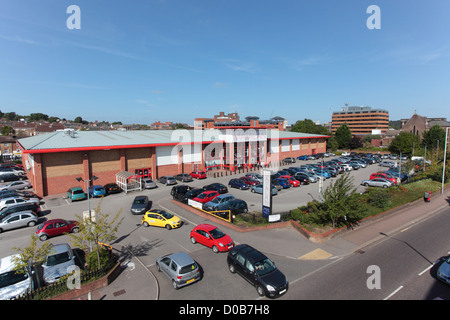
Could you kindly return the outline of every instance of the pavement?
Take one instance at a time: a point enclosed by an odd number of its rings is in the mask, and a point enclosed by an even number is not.
[[[418,222],[428,218],[439,211],[450,206],[450,188],[446,188],[443,194],[439,192],[432,194],[430,203],[421,199],[392,210],[373,219],[369,219],[352,230],[345,231],[323,243],[312,243],[292,227],[287,227],[267,230],[239,233],[240,243],[258,243],[258,247],[268,247],[274,252],[267,252],[295,259],[334,259],[348,255],[398,232],[406,229]],[[157,279],[149,269],[136,257],[130,254],[126,260],[122,262],[122,272],[111,284],[94,292],[89,296],[82,297],[82,299],[103,300],[157,300],[159,296],[159,287]],[[229,234],[233,237],[233,232],[230,228]]]

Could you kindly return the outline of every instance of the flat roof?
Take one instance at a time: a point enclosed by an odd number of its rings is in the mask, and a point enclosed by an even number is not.
[[[119,131],[112,130],[108,131],[84,131],[62,130],[38,135],[17,140],[18,144],[24,153],[41,153],[62,152],[132,148],[162,146],[171,146],[179,144],[208,144],[214,142],[220,142],[219,137],[210,133],[214,130],[222,135],[226,134],[230,131],[217,129],[207,130],[189,130],[181,129],[179,130],[141,130]],[[325,138],[329,136],[322,135],[272,130],[266,130],[267,139],[294,139]]]

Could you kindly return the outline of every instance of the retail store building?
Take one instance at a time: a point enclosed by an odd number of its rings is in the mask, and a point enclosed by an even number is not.
[[[63,193],[71,187],[79,186],[85,189],[86,183],[75,179],[92,180],[93,175],[98,178],[94,184],[104,184],[115,182],[119,173],[128,172],[137,177],[150,177],[154,179],[166,175],[175,175],[179,173],[189,173],[195,170],[235,170],[239,167],[251,167],[257,165],[268,165],[289,157],[326,152],[326,136],[255,128],[196,130],[147,130],[125,131],[83,131],[63,130],[17,140],[23,153],[22,162],[35,192],[40,196],[45,196]]]

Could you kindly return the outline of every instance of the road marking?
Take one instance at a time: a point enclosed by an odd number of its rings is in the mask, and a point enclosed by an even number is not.
[[[305,260],[318,260],[327,259],[331,257],[333,255],[329,253],[319,248],[318,248],[296,259]]]
[[[431,265],[424,270],[417,275],[420,276],[427,272],[429,270],[435,265],[433,264]]]
[[[397,293],[398,292],[404,287],[402,286],[399,287],[393,292],[385,298],[382,300],[387,300]]]

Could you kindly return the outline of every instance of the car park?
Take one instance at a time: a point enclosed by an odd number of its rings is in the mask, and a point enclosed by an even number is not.
[[[262,184],[258,184],[251,187],[251,191],[252,193],[256,193],[263,194],[263,186]],[[276,187],[274,186],[272,186],[272,195],[277,195],[278,193],[278,191]]]
[[[31,185],[29,181],[15,181],[0,187],[0,191],[3,190],[18,190],[27,189],[31,188]]]
[[[275,265],[275,263],[262,253],[247,244],[239,244],[230,251],[227,256],[227,262],[230,273],[237,273],[254,286],[260,296],[265,296],[273,298],[283,295],[288,291],[289,284],[285,276]]]
[[[2,219],[10,215],[11,214],[19,212],[31,211],[34,212],[37,216],[40,212],[40,206],[35,204],[36,203],[30,202],[32,203],[28,203],[18,204],[3,208],[0,212],[0,219]]]
[[[90,197],[100,197],[106,195],[106,192],[103,186],[101,185],[94,185],[89,188],[89,193]]]
[[[204,191],[194,198],[192,200],[203,204],[208,202],[212,200],[216,197],[219,196],[219,192],[211,190],[206,190],[208,191]]]
[[[103,186],[105,190],[106,194],[120,193],[121,191],[120,187],[115,183],[108,183]]]
[[[215,191],[216,191],[221,194],[229,192],[226,186],[220,183],[213,183],[208,185],[207,185],[203,187],[203,190],[208,191],[212,190]]]
[[[212,249],[212,251],[216,253],[221,252],[226,252],[230,250],[234,247],[234,243],[230,236],[226,234],[221,230],[215,226],[208,224],[200,224],[195,227],[190,233],[190,239],[193,244],[199,243],[208,247]]]
[[[179,228],[182,224],[182,220],[177,216],[166,211],[162,210],[153,209],[148,211],[143,215],[141,223],[145,227],[151,226],[162,227],[170,230],[174,228]]]
[[[139,195],[134,198],[131,208],[131,213],[134,214],[142,214],[152,207],[152,201],[149,200],[147,196],[143,195]]]
[[[167,276],[171,280],[173,288],[177,289],[195,282],[201,279],[200,269],[197,263],[186,253],[182,252],[166,255],[161,257],[156,260],[156,264],[157,270],[161,272]]]
[[[70,201],[77,201],[86,199],[87,197],[86,193],[84,192],[82,188],[78,187],[75,187],[68,189],[67,192],[66,191],[67,197]]]
[[[222,210],[230,210],[231,214],[236,215],[236,214],[247,213],[248,211],[248,207],[247,203],[243,200],[239,199],[235,199],[223,204],[219,204],[216,209],[217,211]]]
[[[28,273],[24,270],[16,271],[16,265],[13,259],[18,258],[18,255],[9,255],[11,256],[4,257],[0,259],[0,300],[8,300],[16,298],[16,297],[24,294],[33,289],[32,281],[31,283]]]
[[[52,219],[44,222],[40,224],[37,228],[35,233],[41,241],[44,241],[51,237],[53,237],[70,233],[76,233],[79,231],[79,227],[77,221],[72,220],[58,219]]]
[[[365,186],[369,186],[387,188],[393,185],[392,184],[390,181],[382,178],[373,178],[375,179],[363,180],[361,183],[361,185]]]
[[[142,182],[145,189],[152,189],[157,188],[157,184],[151,179],[149,178],[145,178],[141,180],[143,181]]]
[[[167,176],[163,176],[157,179],[158,182],[162,184],[168,185],[172,185],[177,184],[177,183],[174,177],[166,175]]]
[[[203,210],[208,211],[215,211],[218,205],[219,206],[220,204],[224,204],[230,201],[235,199],[235,196],[230,194],[224,194],[216,197],[203,205]]]
[[[189,182],[193,181],[193,179],[190,174],[181,173],[183,174],[178,174],[174,176],[175,179],[182,182]]]
[[[194,171],[190,173],[190,175],[192,178],[199,179],[205,179],[207,178],[206,173],[207,172],[201,171]]]
[[[243,180],[235,178],[234,179],[230,179],[228,186],[232,188],[237,188],[243,190],[248,190],[250,187],[251,186],[243,181]]]
[[[74,267],[76,266],[75,259],[76,258],[69,244],[65,243],[62,243],[53,245],[53,249],[51,254],[47,256],[46,261],[42,264],[43,270],[43,274],[44,280],[46,284],[50,284],[58,281],[62,277],[72,272]]]
[[[31,227],[36,225],[38,221],[38,217],[31,211],[24,211],[22,212],[17,212],[5,217],[5,218],[0,220],[0,232],[5,232],[3,231],[11,230],[24,227]]]

